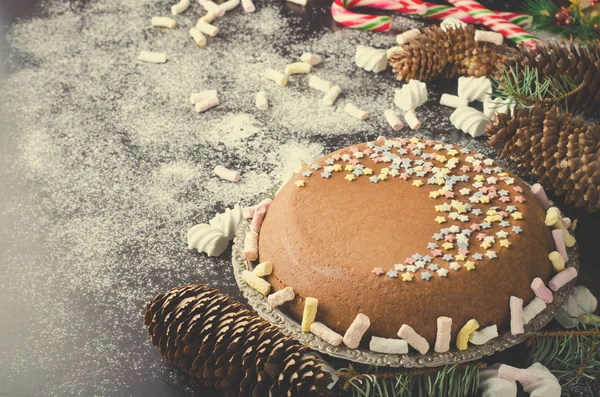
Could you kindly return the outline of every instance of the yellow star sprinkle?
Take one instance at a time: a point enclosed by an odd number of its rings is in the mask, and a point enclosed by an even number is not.
[[[498,176],[499,177],[503,177],[508,176],[508,173],[504,172],[503,173],[499,173]]]
[[[487,249],[491,247],[491,245],[488,241],[484,241],[480,246],[482,248]]]
[[[305,181],[303,180],[299,180],[295,182],[295,184],[298,188],[303,187],[305,187]]]
[[[471,261],[467,261],[463,266],[469,271],[471,271],[475,269],[476,267],[475,263]]]
[[[449,168],[443,168],[439,171],[442,173],[446,175],[449,175],[451,172]]]
[[[432,191],[429,193],[429,197],[432,198],[436,198],[440,196],[440,194],[436,191]],[[436,212],[437,210],[437,205],[436,207]]]
[[[437,157],[436,155],[436,160],[439,162],[444,163],[448,160],[447,159],[446,157],[442,155],[438,155]]]
[[[454,248],[454,245],[452,243],[448,242],[447,242],[443,244],[442,243],[442,247],[446,250],[450,250]]]
[[[497,211],[492,209],[491,209],[487,211],[486,214],[491,216],[496,215],[497,215]]]
[[[378,175],[378,179],[382,181],[386,180],[388,179],[388,175],[383,173],[382,173]]]
[[[371,175],[373,174],[373,170],[367,167],[363,169],[363,174],[366,175]]]
[[[441,185],[445,184],[445,180],[443,178],[439,178],[435,180],[435,182],[437,185]]]
[[[513,212],[511,215],[511,216],[513,219],[518,220],[523,219],[523,217],[522,213],[517,211],[518,212]]]
[[[414,274],[406,272],[407,273],[403,273],[402,277],[402,281],[407,282],[409,282],[413,280],[414,276]]]
[[[446,218],[441,216],[439,216],[435,218],[435,222],[437,222],[439,224],[445,223],[446,222]]]
[[[417,137],[413,137],[408,141],[414,144],[416,144],[420,142],[420,141]]]
[[[501,240],[500,241],[500,246],[503,247],[507,248],[511,245],[512,245],[509,240],[505,239]]]
[[[466,205],[460,204],[455,207],[456,210],[459,214],[466,213],[467,209],[466,210]]]
[[[486,179],[485,178],[483,175],[476,175],[474,178],[475,181],[482,182]]]
[[[339,172],[343,170],[342,166],[340,165],[342,164],[336,164],[333,166],[333,170],[337,172]]]
[[[442,205],[436,205],[435,208],[436,212],[445,212],[444,210],[444,206]],[[430,195],[431,197],[431,192]]]
[[[454,261],[464,261],[466,260],[466,256],[463,254],[459,254],[457,255],[456,255],[454,259],[456,260]]]
[[[357,179],[355,175],[351,173],[350,173],[345,176],[345,179],[349,181],[353,181]]]
[[[483,195],[479,197],[479,199],[480,203],[487,204],[488,204],[490,200],[488,196],[487,195]]]
[[[390,169],[387,167],[383,168],[380,171],[381,175],[382,174],[388,175],[390,173]]]
[[[453,157],[454,156],[458,154],[460,152],[456,151],[458,150],[452,149],[446,153],[448,154],[448,155]]]
[[[423,186],[424,183],[420,180],[415,180],[412,182],[412,186],[419,187]]]
[[[350,164],[347,164],[345,167],[345,171],[351,172],[354,171],[354,165]]]

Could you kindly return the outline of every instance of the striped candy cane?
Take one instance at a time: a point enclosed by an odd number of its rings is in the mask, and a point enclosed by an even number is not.
[[[518,44],[530,46],[531,48],[535,49],[535,44],[539,39],[524,29],[505,19],[497,15],[492,11],[486,8],[477,2],[472,0],[449,0],[450,3],[464,11],[490,29],[501,34],[505,37],[513,41]]]
[[[390,30],[391,26],[391,16],[379,16],[355,13],[348,10],[337,3],[333,3],[331,9],[332,16],[335,21],[343,26],[354,29],[367,30],[381,32]]]

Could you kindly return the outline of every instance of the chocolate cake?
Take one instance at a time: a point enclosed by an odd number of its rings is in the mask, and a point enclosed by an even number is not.
[[[345,148],[301,167],[274,197],[262,224],[259,242],[259,262],[272,262],[274,271],[267,278],[275,292],[289,286],[295,291],[295,298],[279,308],[301,322],[306,297],[318,299],[317,321],[343,335],[360,312],[369,318],[370,325],[361,343],[366,346],[371,336],[396,338],[400,327],[406,323],[431,344],[436,342],[436,320],[443,315],[452,319],[451,338],[455,340],[460,329],[472,318],[478,321],[480,329],[495,324],[502,333],[510,324],[510,296],[522,299],[525,305],[535,297],[530,284],[538,276],[546,284],[555,272],[547,254],[555,250],[551,230],[545,223],[546,212],[526,184],[491,159],[453,145],[413,138],[375,141]]]

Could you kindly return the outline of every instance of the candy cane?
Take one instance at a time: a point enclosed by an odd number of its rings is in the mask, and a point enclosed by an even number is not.
[[[492,11],[486,8],[477,2],[472,0],[449,0],[450,3],[464,11],[490,29],[501,34],[505,37],[513,41],[518,44],[526,45],[535,49],[535,44],[539,39],[524,29],[505,19],[497,15]]]
[[[381,9],[412,15],[421,15],[426,18],[438,20],[442,20],[449,17],[453,17],[461,20],[464,22],[473,24],[479,22],[467,13],[457,8],[446,5],[442,5],[425,2],[419,5],[414,2],[391,0],[336,0],[332,5],[331,10],[332,16],[335,21],[344,26],[357,29],[375,31],[388,31],[391,27],[391,16],[386,16],[363,14],[352,12],[349,8],[359,7]],[[522,27],[530,27],[534,18],[528,15],[510,12],[497,12],[498,15]]]

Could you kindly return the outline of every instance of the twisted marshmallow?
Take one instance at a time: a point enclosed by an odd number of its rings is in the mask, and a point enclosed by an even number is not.
[[[235,236],[235,234],[243,218],[243,212],[240,206],[236,204],[233,209],[226,209],[224,213],[220,213],[216,215],[208,222],[212,227],[220,229],[227,238],[231,241]]]
[[[385,50],[359,45],[357,48],[355,58],[355,62],[357,66],[367,71],[378,73],[386,69],[388,63],[386,51]]]
[[[470,107],[462,107],[456,109],[451,115],[450,119],[454,127],[470,135],[475,138],[485,134],[485,129],[488,123],[488,120],[482,112]]]
[[[222,254],[228,246],[229,240],[222,230],[216,227],[212,227],[208,224],[198,224],[191,228],[187,233],[188,249],[197,249],[198,252],[203,252],[210,256],[218,256]]]
[[[478,78],[470,76],[471,77],[460,77],[458,80],[458,97],[465,98],[468,102],[476,101],[484,102],[487,98],[489,98],[492,92],[492,84],[490,80],[484,76]]]
[[[417,80],[411,79],[408,83],[403,85],[400,89],[395,89],[395,95],[394,102],[396,106],[405,111],[413,110],[425,103],[428,99],[427,87],[425,83]]]

